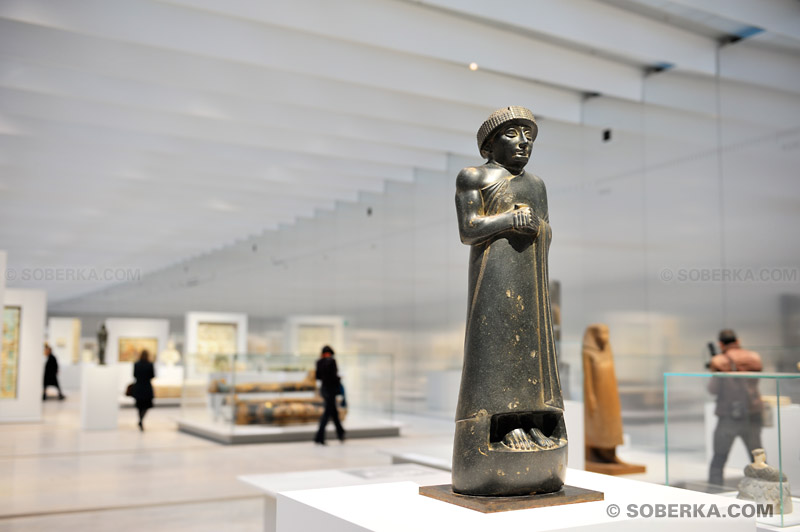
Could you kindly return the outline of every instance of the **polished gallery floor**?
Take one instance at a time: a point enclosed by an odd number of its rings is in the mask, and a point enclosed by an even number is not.
[[[419,418],[405,424],[403,437],[349,440],[343,445],[335,440],[323,447],[308,443],[265,444],[225,446],[178,432],[175,423],[179,408],[154,408],[147,415],[144,434],[137,429],[135,409],[120,409],[118,429],[109,431],[80,431],[78,393],[74,392],[65,402],[50,400],[44,403],[42,424],[0,424],[0,531],[78,530],[83,531],[185,530],[200,531],[261,531],[263,526],[263,499],[257,490],[237,480],[237,475],[380,465],[388,465],[391,458],[380,449],[449,444],[452,432],[451,421]]]
[[[79,392],[72,392],[66,401],[49,400],[44,403],[42,423],[0,424],[0,531],[96,531],[262,531],[264,524],[264,500],[260,491],[236,479],[241,475],[390,465],[390,453],[410,453],[448,460],[455,426],[450,415],[411,416],[397,414],[394,419],[402,424],[402,437],[390,438],[352,439],[341,445],[336,439],[323,447],[308,443],[259,444],[227,446],[178,432],[175,425],[180,408],[154,408],[147,413],[144,432],[139,432],[134,408],[120,408],[118,429],[106,431],[80,431]],[[662,484],[664,477],[663,448],[645,449],[626,449],[623,457],[634,463],[647,464],[648,472],[628,477]],[[651,433],[663,434],[662,423],[625,427],[630,440],[644,442]],[[705,475],[703,463],[689,472]],[[687,434],[701,429],[684,427]]]

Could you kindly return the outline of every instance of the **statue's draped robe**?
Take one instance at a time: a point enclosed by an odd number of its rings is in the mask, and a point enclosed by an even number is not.
[[[456,419],[465,420],[484,410],[489,414],[554,411],[562,412],[563,405],[557,367],[548,284],[548,252],[551,239],[545,185],[539,178],[524,172],[521,176],[502,178],[481,190],[482,208],[480,215],[489,216],[511,211],[523,204],[529,206],[540,220],[538,235],[531,235],[509,230],[471,247],[469,274],[469,299],[463,372]]]
[[[621,415],[621,409],[612,351],[608,345],[602,350],[589,346],[583,345],[584,390],[585,442],[586,447],[610,449],[623,444],[623,433]],[[596,404],[594,411],[590,409],[586,398],[590,392],[595,396]]]

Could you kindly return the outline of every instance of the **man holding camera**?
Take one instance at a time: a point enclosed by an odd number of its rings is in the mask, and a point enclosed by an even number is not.
[[[748,456],[753,449],[761,448],[761,434],[763,405],[758,388],[758,379],[727,377],[713,377],[709,385],[709,391],[717,396],[717,400],[715,413],[719,419],[714,433],[713,446],[714,452],[709,471],[709,484],[723,486],[723,469],[736,436],[741,438],[748,450]],[[721,352],[712,358],[709,367],[713,372],[760,372],[762,368],[761,356],[756,352],[742,349],[734,331],[730,329],[725,329],[719,332],[719,340]]]

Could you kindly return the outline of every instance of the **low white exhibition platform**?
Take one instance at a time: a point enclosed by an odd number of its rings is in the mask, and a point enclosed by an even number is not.
[[[313,441],[318,427],[317,422],[295,425],[278,426],[272,425],[238,425],[211,420],[207,418],[194,419],[190,418],[181,418],[176,421],[180,431],[221,443],[229,444],[273,443],[284,442]],[[392,420],[376,418],[368,416],[349,415],[343,423],[347,439],[387,437],[396,437],[400,435],[401,424]],[[333,426],[330,422],[326,431],[326,439],[332,442],[336,442],[336,434]]]
[[[152,400],[155,407],[176,407],[181,406],[182,399],[180,396],[174,397],[158,397],[158,390],[159,386],[167,386],[180,388],[184,386],[184,368],[181,366],[171,366],[157,365],[155,369],[157,375],[151,382],[157,397]],[[124,395],[125,387],[134,380],[131,376],[121,375],[120,379],[119,402],[121,407],[135,407],[135,399]],[[201,387],[205,387],[205,381],[188,381],[185,384],[196,384],[199,382]]]
[[[119,408],[118,399],[118,368],[114,365],[103,365],[105,366],[83,364],[81,380],[81,428],[85,430],[112,430],[118,428],[118,412]]]
[[[576,470],[568,469],[567,484],[604,492],[604,501],[486,514],[418,495],[419,484],[415,482],[396,482],[365,486],[352,486],[278,493],[277,502],[277,532],[305,532],[316,530],[331,532],[414,532],[450,530],[484,532],[488,530],[520,530],[531,531],[568,530],[616,532],[621,531],[656,531],[706,532],[710,530],[729,532],[751,532],[757,529],[755,518],[729,518],[631,517],[628,513],[629,505],[681,504],[686,505],[716,505],[724,514],[730,504],[743,504],[724,497]],[[616,505],[620,510],[618,516],[613,510],[609,511],[610,505]]]
[[[450,482],[450,474],[433,468],[413,464],[378,466],[361,468],[320,470],[274,474],[246,475],[237,477],[239,480],[259,489],[265,493],[265,505],[264,528],[265,532],[276,532],[276,523],[277,497],[279,492],[287,491],[361,485],[403,481],[412,481],[417,486],[441,484]]]

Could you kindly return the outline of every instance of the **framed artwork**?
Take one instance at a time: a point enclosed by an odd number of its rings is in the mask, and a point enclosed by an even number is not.
[[[237,353],[237,323],[199,322],[197,330],[197,354],[206,355],[229,355]]]
[[[80,350],[81,328],[81,321],[78,319],[74,319],[72,325],[72,348],[71,359],[73,364],[78,364],[80,361]]]
[[[8,306],[3,308],[2,341],[2,351],[0,355],[0,399],[17,399],[17,388],[20,347],[20,339],[21,307]]]
[[[298,326],[297,335],[298,354],[309,354],[318,355],[324,345],[335,345],[335,327],[332,325],[302,324]]]
[[[150,356],[150,360],[154,362],[158,352],[158,339],[154,337],[120,337],[118,344],[118,362],[135,362],[139,360],[142,350],[147,350]]]

